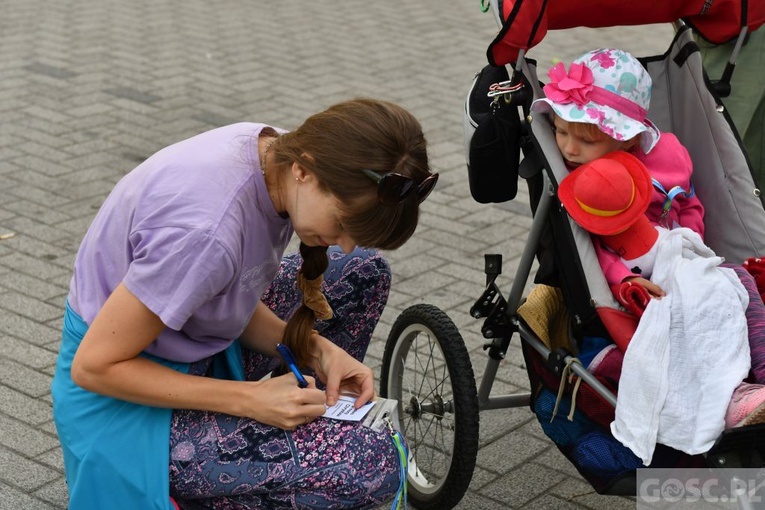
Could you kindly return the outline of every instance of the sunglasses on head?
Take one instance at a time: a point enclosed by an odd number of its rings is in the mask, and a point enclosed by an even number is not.
[[[389,173],[382,175],[369,169],[364,169],[361,171],[377,184],[377,194],[380,202],[386,204],[398,204],[404,201],[412,192],[416,192],[418,203],[424,201],[434,188],[438,178],[439,173],[434,173],[430,175],[418,184],[410,177],[396,173]]]

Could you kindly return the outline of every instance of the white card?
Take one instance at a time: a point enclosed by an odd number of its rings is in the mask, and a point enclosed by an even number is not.
[[[375,404],[374,400],[362,406],[358,409],[354,409],[354,405],[356,401],[356,397],[341,395],[335,405],[328,407],[323,417],[337,420],[348,421],[360,421],[369,411]]]

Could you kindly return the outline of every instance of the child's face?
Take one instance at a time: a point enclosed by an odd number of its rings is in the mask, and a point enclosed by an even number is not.
[[[554,123],[556,143],[564,159],[566,166],[571,170],[580,165],[601,157],[608,153],[618,150],[626,150],[630,146],[630,142],[618,141],[599,131],[590,134],[577,129],[572,129],[572,123],[555,116]]]

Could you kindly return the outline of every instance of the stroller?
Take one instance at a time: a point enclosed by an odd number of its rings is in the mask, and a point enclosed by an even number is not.
[[[417,304],[402,311],[392,327],[384,350],[380,395],[399,400],[398,419],[409,444],[408,495],[416,508],[443,509],[455,507],[466,492],[473,474],[478,447],[479,413],[488,410],[530,406],[548,436],[599,494],[636,496],[636,472],[642,463],[634,463],[610,434],[608,424],[613,418],[618,388],[618,369],[613,377],[591,374],[580,360],[584,339],[630,336],[638,320],[617,303],[599,267],[589,234],[572,222],[556,197],[558,184],[567,173],[546,116],[529,110],[532,100],[542,96],[534,62],[525,53],[541,40],[546,30],[578,26],[574,11],[584,20],[584,6],[574,1],[565,16],[551,10],[550,2],[542,0],[492,0],[491,7],[501,29],[487,53],[491,64],[478,74],[466,102],[466,119],[484,118],[480,125],[467,125],[467,141],[485,125],[495,135],[489,159],[503,162],[502,167],[487,172],[486,165],[468,165],[472,197],[483,203],[514,199],[519,175],[527,181],[534,219],[507,299],[495,283],[502,270],[501,254],[484,255],[485,289],[469,310],[472,317],[483,320],[481,328],[488,357],[478,389],[469,355],[457,327],[443,311],[429,304]],[[738,263],[765,253],[765,212],[746,154],[720,98],[726,95],[735,55],[721,80],[713,82],[705,74],[691,26],[715,43],[738,37],[737,53],[747,32],[765,22],[763,11],[734,19],[723,29],[717,24],[709,26],[707,17],[682,8],[670,9],[665,1],[650,2],[659,11],[651,16],[651,6],[642,6],[633,24],[675,22],[677,32],[666,54],[639,59],[652,77],[654,86],[649,117],[661,130],[674,133],[690,152],[694,166],[694,187],[707,211],[705,243],[727,261]],[[726,430],[707,454],[692,456],[658,444],[650,468],[765,467],[765,424]],[[519,337],[532,392],[512,395],[492,395],[492,384],[515,333]],[[537,322],[533,313],[524,313],[524,291],[532,276],[564,304]],[[600,441],[583,454],[575,440],[583,431],[595,433]],[[602,13],[594,24],[591,16],[579,26],[610,26]],[[616,9],[629,9],[630,3],[613,1],[609,2]],[[731,4],[723,1],[721,9],[730,14]],[[535,276],[531,274],[535,260],[540,264]],[[621,13],[611,19],[627,19]]]

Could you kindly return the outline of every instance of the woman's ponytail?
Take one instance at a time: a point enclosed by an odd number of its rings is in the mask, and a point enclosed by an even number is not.
[[[326,320],[332,317],[332,311],[321,289],[324,272],[328,266],[327,247],[312,247],[301,243],[299,248],[303,261],[297,276],[297,285],[303,296],[302,303],[292,316],[287,323],[282,340],[284,344],[290,346],[300,365],[306,365],[310,357],[311,350],[310,337],[313,331],[316,318]]]

